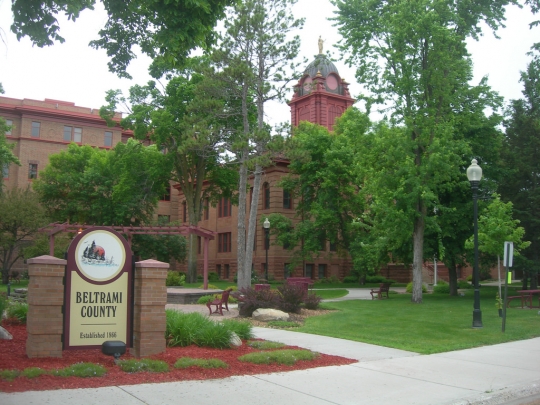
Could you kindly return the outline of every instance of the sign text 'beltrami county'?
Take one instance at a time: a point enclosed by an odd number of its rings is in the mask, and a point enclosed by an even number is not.
[[[131,252],[127,243],[123,237],[115,231],[105,228],[92,228],[76,236],[68,251],[66,278],[66,306],[64,336],[64,348],[82,348],[97,347],[107,340],[121,340],[129,346],[131,330],[130,324],[132,271]]]

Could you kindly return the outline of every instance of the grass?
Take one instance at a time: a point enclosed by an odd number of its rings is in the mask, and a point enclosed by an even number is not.
[[[198,367],[206,369],[224,368],[228,368],[228,364],[219,359],[214,358],[210,359],[191,358],[187,357],[182,357],[175,362],[174,367],[177,368],[183,369],[191,367]]]
[[[133,359],[128,360],[121,360],[117,363],[121,369],[121,370],[129,373],[144,372],[156,372],[154,373],[166,372],[169,370],[168,365],[165,361],[146,359],[137,360]]]
[[[318,356],[318,353],[306,350],[283,349],[285,350],[279,350],[264,352],[259,352],[251,353],[238,357],[240,361],[253,363],[256,364],[271,364],[294,365],[299,360],[312,360]]]
[[[21,280],[21,282],[19,283],[12,282],[10,287],[12,291],[17,288],[27,288],[28,286],[28,280]],[[0,283],[0,292],[8,293],[7,292],[7,284],[4,284]]]
[[[323,299],[331,299],[343,297],[347,295],[348,295],[348,291],[346,289],[340,288],[342,289],[321,290],[317,290],[316,293],[319,296]]]
[[[106,369],[102,366],[97,364],[91,363],[77,363],[62,369],[55,370],[51,374],[58,376],[67,377],[73,376],[80,377],[100,377],[106,373]]]
[[[269,321],[267,324],[267,325],[279,328],[294,328],[302,326],[299,323],[290,321]]]
[[[262,350],[279,349],[286,346],[285,345],[285,344],[279,342],[267,341],[261,341],[256,340],[248,342],[248,345],[253,348]]]
[[[390,299],[380,300],[358,300],[326,303],[324,307],[338,311],[325,315],[308,318],[303,326],[298,331],[368,343],[426,354],[444,352],[531,338],[540,336],[540,317],[537,310],[511,309],[507,310],[506,333],[501,332],[501,319],[495,306],[496,287],[482,286],[481,291],[481,308],[484,328],[472,329],[473,294],[471,290],[463,297],[454,297],[438,294],[423,294],[423,304],[411,304],[411,294],[392,295]]]

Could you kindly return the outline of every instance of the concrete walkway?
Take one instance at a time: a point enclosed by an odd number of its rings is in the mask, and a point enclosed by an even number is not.
[[[169,404],[206,405],[226,402],[236,405],[275,405],[279,404],[310,405],[338,404],[381,405],[448,405],[537,404],[536,399],[540,397],[540,338],[431,355],[421,355],[411,352],[340,339],[275,329],[253,328],[256,337],[302,347],[323,353],[351,358],[359,361],[348,366],[333,366],[292,372],[233,377],[224,379],[108,387],[104,388],[48,391],[37,391],[10,394],[0,393],[0,405],[36,404],[107,405],[160,405]],[[349,296],[338,299],[370,299],[369,290],[351,289]]]

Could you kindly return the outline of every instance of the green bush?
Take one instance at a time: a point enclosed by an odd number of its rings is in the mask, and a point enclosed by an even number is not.
[[[21,374],[23,376],[27,378],[35,378],[48,373],[47,371],[38,367],[30,367],[25,369],[24,369]]]
[[[358,277],[354,276],[347,276],[343,278],[343,283],[357,283],[359,282]]]
[[[275,364],[294,365],[299,360],[313,360],[320,354],[307,350],[299,350],[285,349],[283,350],[278,350],[266,352],[260,352],[250,353],[239,357],[238,360],[245,362],[248,362],[256,364]]]
[[[254,341],[247,342],[249,346],[260,350],[266,350],[277,349],[285,347],[285,344],[279,342],[254,340]]]
[[[6,309],[8,305],[8,299],[5,293],[0,293],[0,324],[2,319],[3,314]]]
[[[228,329],[237,334],[240,339],[247,340],[252,338],[253,336],[252,326],[249,322],[245,321],[241,321],[233,319],[224,319],[222,322]]]
[[[473,287],[473,286],[470,282],[463,280],[458,280],[458,289],[472,289]]]
[[[102,376],[106,373],[106,369],[102,366],[98,364],[90,363],[77,363],[62,369],[56,370],[51,374],[64,377],[76,376],[74,377],[98,377]]]
[[[182,357],[175,362],[174,367],[177,368],[183,369],[191,367],[199,367],[207,369],[220,368],[226,368],[228,367],[227,363],[223,362],[222,360],[213,358],[214,359],[197,359],[186,357]]]
[[[471,282],[472,282],[473,278],[472,274],[468,276],[467,275],[466,281]]]
[[[28,309],[28,304],[21,302],[13,302],[8,305],[6,310],[6,314],[7,318],[16,320],[22,324],[26,324]]]
[[[185,278],[186,278],[184,274],[181,274],[175,271],[169,271],[167,275],[166,282],[166,286],[183,286],[185,283]]]
[[[144,372],[157,372],[155,373],[163,372],[167,372],[169,369],[168,365],[166,362],[158,360],[146,359],[137,360],[133,359],[127,360],[121,360],[117,362],[121,370],[129,373]]]
[[[395,283],[395,281],[393,280],[388,279],[383,276],[379,275],[374,275],[372,276],[366,276],[365,278],[365,282],[368,283]]]
[[[411,282],[407,284],[406,288],[406,292],[408,293],[412,293],[412,289],[413,283]],[[425,285],[423,283],[422,286],[422,292],[425,293],[427,292],[427,289]]]
[[[208,275],[208,281],[215,282],[220,280],[219,274],[216,272],[209,272]]]
[[[437,294],[449,294],[450,292],[450,285],[443,280],[439,280],[441,281],[438,281],[437,285],[433,287],[433,292]]]
[[[215,296],[213,295],[204,295],[206,296],[202,296],[197,300],[197,304],[200,304],[205,305],[209,302],[214,300]]]
[[[208,289],[215,289],[219,290],[220,288],[212,284],[208,284]],[[204,289],[204,284],[196,288],[203,289]]]
[[[0,378],[7,381],[11,381],[16,378],[20,375],[20,372],[17,370],[11,370],[5,369],[7,370],[0,370]]]

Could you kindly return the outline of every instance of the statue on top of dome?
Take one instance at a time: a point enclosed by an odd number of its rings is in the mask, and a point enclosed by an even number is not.
[[[323,47],[324,41],[321,37],[320,35],[318,41],[319,54],[323,54]]]

